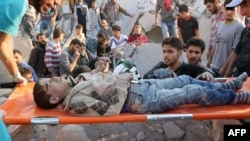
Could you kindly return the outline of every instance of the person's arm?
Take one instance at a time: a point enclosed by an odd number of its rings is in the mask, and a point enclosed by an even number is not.
[[[78,17],[77,14],[77,7],[75,3],[74,10],[74,16],[76,22]]]
[[[1,32],[0,33],[0,58],[7,69],[11,76],[11,78],[13,82],[18,82],[22,84],[20,85],[26,85],[27,81],[26,79],[22,77],[19,71],[16,63],[14,59],[14,57],[11,46],[11,35]]]
[[[195,33],[195,37],[199,37],[199,25],[198,20],[194,17],[191,16],[193,24],[193,29]]]
[[[56,76],[56,73],[53,67],[53,61],[52,63],[53,58],[52,60],[53,52],[53,47],[49,46],[46,47],[46,48],[44,60],[45,65],[50,73],[53,75],[51,76]]]
[[[230,77],[232,74],[234,66],[235,66],[235,62],[238,56],[234,51],[232,51],[228,59],[227,58],[227,62],[224,64],[227,65],[226,69],[223,71],[225,71],[224,76],[226,77]],[[222,71],[224,70],[219,70]]]
[[[74,56],[72,62],[70,62],[69,58],[69,54],[65,52],[61,54],[60,59],[60,67],[65,68],[63,69],[70,71],[68,72],[72,72],[75,68],[77,64],[77,61],[80,55],[78,51],[74,54]]]
[[[160,68],[167,68],[167,67],[164,62],[160,62],[156,65],[150,70],[146,73],[144,74],[143,79],[148,79],[155,78],[153,74],[155,70],[159,69]]]
[[[216,47],[215,45],[212,49],[211,53],[208,59],[207,66],[207,68],[211,68],[211,65],[212,61],[216,48]]]
[[[119,5],[119,11],[125,15],[130,17],[134,17],[124,9]]]

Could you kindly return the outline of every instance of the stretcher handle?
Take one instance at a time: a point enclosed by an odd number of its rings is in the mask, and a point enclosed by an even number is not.
[[[18,82],[3,82],[5,83],[0,83],[0,88],[15,88],[18,84]]]

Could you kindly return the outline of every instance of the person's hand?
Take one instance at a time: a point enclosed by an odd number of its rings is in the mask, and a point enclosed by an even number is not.
[[[79,58],[80,54],[77,50],[74,54],[74,58],[77,59]]]
[[[171,70],[167,68],[160,68],[153,71],[153,77],[158,79],[171,78],[176,76],[175,72],[174,72]]]
[[[19,72],[16,74],[12,75],[12,81],[15,82],[19,83],[20,85],[21,86],[25,86],[27,83],[27,81],[24,77],[23,78]]]
[[[213,75],[212,74],[208,72],[205,72],[201,74],[196,77],[197,79],[211,81],[215,81]]]

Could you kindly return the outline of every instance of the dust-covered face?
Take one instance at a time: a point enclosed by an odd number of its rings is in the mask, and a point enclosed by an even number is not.
[[[67,80],[62,77],[53,77],[51,78],[44,78],[40,80],[39,79],[39,83],[42,87],[45,92],[50,95],[54,97],[58,97],[63,98],[66,96],[69,89],[70,88],[68,83]]]

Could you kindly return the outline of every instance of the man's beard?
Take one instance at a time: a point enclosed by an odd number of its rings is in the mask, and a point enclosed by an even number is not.
[[[46,43],[39,43],[39,45],[40,47],[45,48],[46,47]]]

